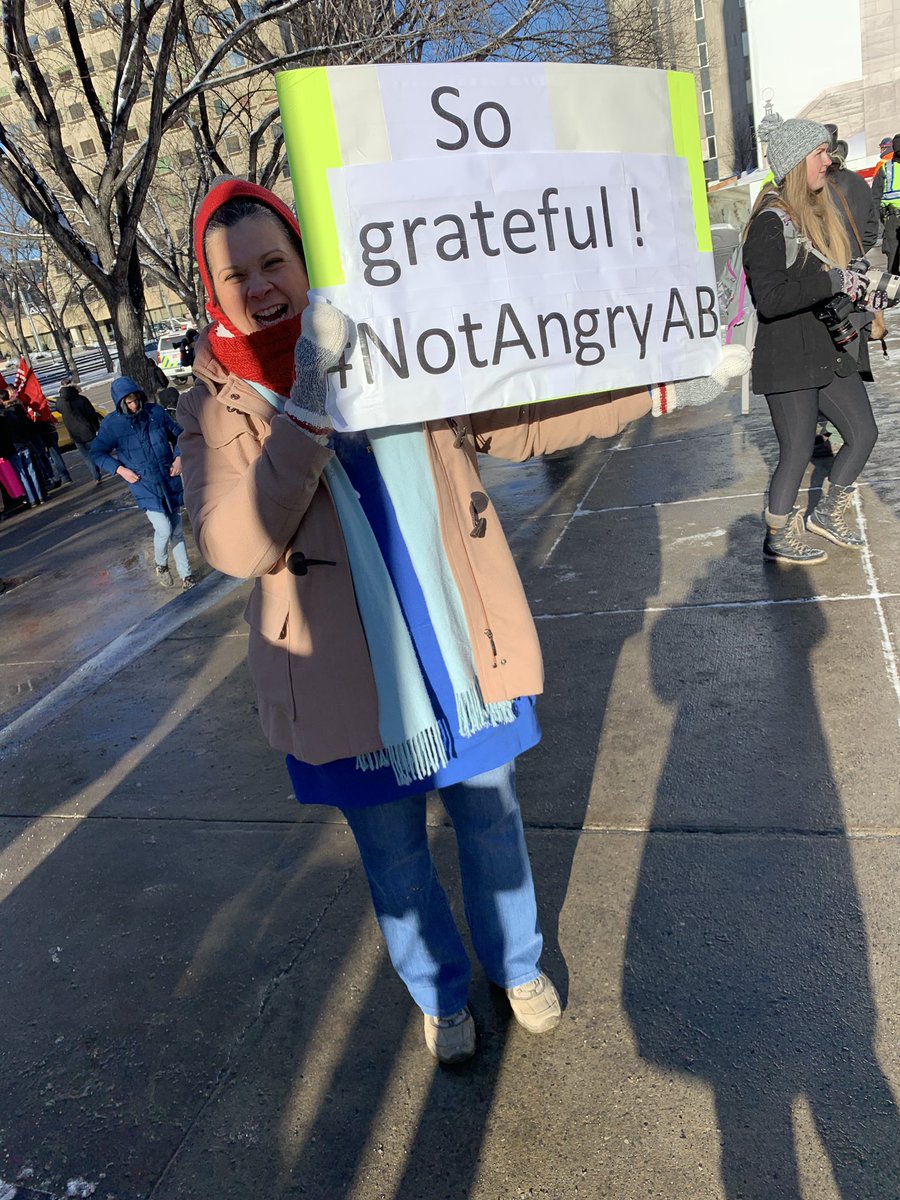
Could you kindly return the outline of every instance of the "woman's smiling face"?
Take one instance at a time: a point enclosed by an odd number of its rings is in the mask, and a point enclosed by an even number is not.
[[[214,228],[208,232],[205,242],[207,267],[219,306],[234,327],[241,333],[250,334],[297,315],[307,306],[309,282],[304,263],[282,222],[270,212],[262,212],[244,218],[229,228]]]

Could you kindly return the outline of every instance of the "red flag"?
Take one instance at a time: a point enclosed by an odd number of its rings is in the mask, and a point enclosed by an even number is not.
[[[36,422],[55,423],[52,411],[39,383],[31,367],[26,364],[24,357],[21,357],[14,384],[18,398],[25,408],[30,418]]]
[[[22,388],[31,369],[27,364],[24,356],[20,356],[20,360],[17,372],[13,384],[13,389],[17,392]]]

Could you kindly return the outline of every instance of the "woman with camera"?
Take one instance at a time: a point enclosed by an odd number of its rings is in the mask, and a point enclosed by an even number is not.
[[[858,337],[849,316],[866,295],[867,279],[851,267],[849,242],[842,219],[825,184],[831,139],[827,128],[805,118],[783,121],[774,113],[763,120],[759,130],[776,185],[760,194],[744,234],[744,266],[759,320],[752,365],[753,391],[765,394],[781,452],[769,487],[763,556],[782,563],[811,565],[826,560],[827,554],[804,540],[807,528],[841,547],[860,549],[865,542],[849,522],[855,482],[877,441],[876,423],[852,348]],[[811,455],[820,411],[838,430],[844,442],[834,461],[820,499],[806,522],[796,500]]]

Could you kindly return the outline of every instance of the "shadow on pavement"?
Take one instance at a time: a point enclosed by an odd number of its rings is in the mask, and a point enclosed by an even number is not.
[[[731,610],[670,611],[657,622],[653,634],[655,687],[660,698],[677,709],[669,757],[660,783],[633,902],[623,979],[623,1002],[643,1058],[665,1071],[683,1072],[706,1082],[714,1093],[721,1143],[721,1171],[727,1200],[799,1200],[804,1191],[798,1157],[806,1104],[843,1200],[860,1200],[900,1194],[900,1121],[894,1096],[878,1062],[874,1045],[876,1014],[869,972],[868,943],[839,796],[817,708],[808,659],[827,628],[820,605],[810,602],[782,607],[735,638],[733,625],[748,618]],[[751,535],[752,518],[740,518],[730,529],[730,551]],[[778,570],[766,574],[778,599],[783,586]],[[700,645],[710,670],[695,670]],[[694,589],[698,597],[709,593],[708,577]],[[708,568],[712,575],[723,568],[721,559]],[[757,730],[775,731],[761,740]]]
[[[17,758],[15,779],[8,779],[0,848],[0,928],[5,981],[0,1007],[3,1028],[0,1179],[25,1181],[57,1197],[73,1177],[93,1181],[105,1196],[210,1197],[238,1193],[333,1200],[379,1166],[375,1130],[399,1088],[409,1109],[402,1172],[391,1195],[434,1200],[439,1179],[455,1199],[469,1195],[504,1053],[508,1015],[481,990],[478,1011],[481,1052],[477,1062],[457,1071],[440,1071],[422,1048],[421,1020],[385,958],[350,834],[331,814],[299,813],[281,760],[263,745],[245,665],[245,638],[198,637],[171,638],[39,737]]]

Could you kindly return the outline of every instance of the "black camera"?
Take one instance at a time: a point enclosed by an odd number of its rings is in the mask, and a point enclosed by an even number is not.
[[[836,348],[842,349],[859,337],[858,332],[851,319],[853,312],[865,311],[865,306],[857,304],[844,294],[839,294],[822,303],[813,309],[815,316],[823,322]]]
[[[900,277],[871,267],[865,258],[857,258],[850,261],[850,268],[864,279],[866,286],[865,298],[855,301],[843,294],[838,294],[814,308],[814,313],[825,325],[834,345],[842,350],[859,338],[859,328],[868,323],[861,320],[853,321],[852,313],[868,313],[871,321],[871,313],[868,306],[875,292],[885,293],[888,308],[900,301]]]

